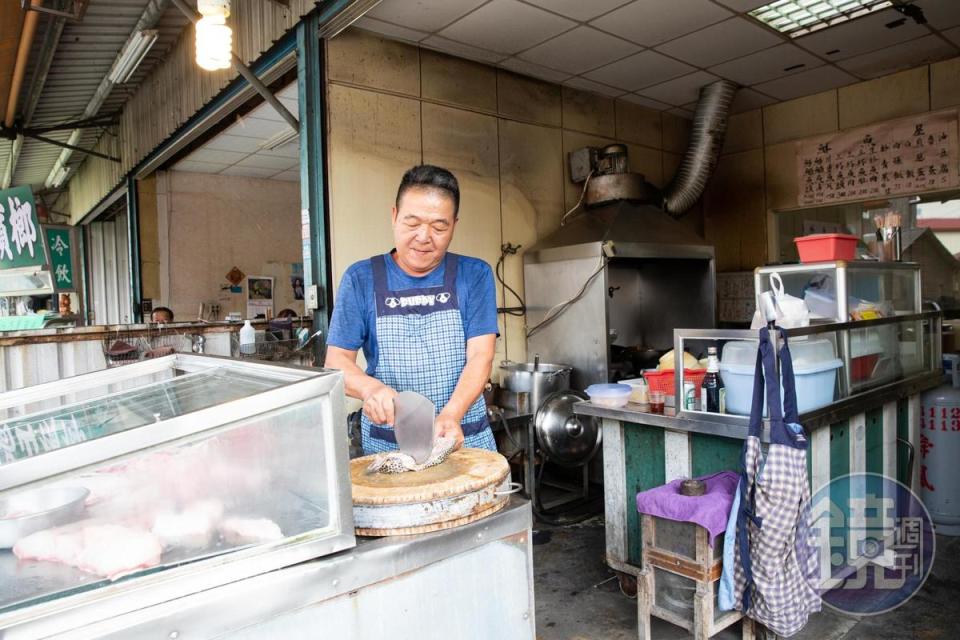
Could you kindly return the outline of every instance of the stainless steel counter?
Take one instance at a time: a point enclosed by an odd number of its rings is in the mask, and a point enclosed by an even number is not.
[[[747,438],[748,428],[746,418],[739,424],[713,420],[708,417],[697,419],[674,416],[672,408],[667,408],[664,415],[654,414],[640,410],[639,405],[628,403],[625,407],[614,408],[603,406],[588,402],[575,404],[574,409],[575,414],[594,416],[606,420],[647,425],[674,431],[715,435],[743,440]]]
[[[695,418],[688,415],[672,416],[673,409],[668,407],[664,416],[641,411],[638,405],[628,403],[625,407],[613,408],[585,402],[575,405],[574,410],[576,414],[596,416],[602,419],[653,426],[673,431],[711,435],[744,440],[748,435],[748,417],[743,416],[697,413]],[[942,373],[924,373],[888,384],[800,415],[800,423],[810,432],[853,417],[867,410],[889,402],[905,399],[940,385],[944,379]],[[767,441],[767,425],[761,440]]]

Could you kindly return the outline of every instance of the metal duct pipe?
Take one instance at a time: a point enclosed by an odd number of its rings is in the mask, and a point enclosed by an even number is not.
[[[39,14],[35,11],[27,10],[21,30],[21,35],[18,46],[6,109],[3,125],[8,128],[12,127],[15,120],[19,96],[33,40],[37,25]],[[33,5],[38,1],[34,0]]]
[[[728,80],[720,80],[702,88],[693,121],[690,142],[681,164],[671,182],[663,191],[661,207],[674,218],[679,218],[691,208],[702,194],[708,180],[715,168],[723,143],[726,131],[730,106],[738,85]]]

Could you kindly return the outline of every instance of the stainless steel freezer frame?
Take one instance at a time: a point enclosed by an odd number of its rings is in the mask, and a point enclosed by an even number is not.
[[[266,542],[224,542],[223,536],[200,550],[165,549],[161,565],[112,581],[51,562],[17,563],[9,550],[0,550],[0,633],[5,638],[54,635],[342,550],[354,546],[342,373],[237,361],[216,357],[180,354],[0,394],[0,497],[47,486],[86,482],[99,473],[99,480],[137,477],[136,490],[125,491],[119,506],[111,506],[114,495],[86,508],[98,518],[123,516],[124,521],[151,516],[156,495],[165,504],[186,500],[181,492],[204,494],[208,486],[231,486],[222,499],[226,509],[248,510],[252,516],[272,509],[286,530],[282,538]],[[175,468],[178,460],[205,462],[188,468],[196,476],[173,477],[162,470]],[[135,512],[129,510],[130,501],[139,495],[149,496]],[[82,423],[92,415],[100,424]],[[220,456],[233,456],[224,467]]]
[[[373,640],[416,638],[420,640],[533,640],[535,636],[535,608],[531,534],[532,518],[529,502],[514,497],[504,510],[464,526],[428,534],[360,539],[356,547],[333,555],[242,580],[187,597],[104,620],[54,637],[60,640],[136,640],[154,638],[302,639]]]

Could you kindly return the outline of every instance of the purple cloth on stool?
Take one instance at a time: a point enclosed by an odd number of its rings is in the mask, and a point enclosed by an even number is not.
[[[703,496],[684,496],[679,493],[682,478],[666,484],[637,494],[636,498],[637,508],[639,513],[682,522],[690,522],[705,528],[709,533],[711,547],[718,535],[725,532],[734,495],[740,475],[732,471],[724,471],[699,478],[707,485]]]

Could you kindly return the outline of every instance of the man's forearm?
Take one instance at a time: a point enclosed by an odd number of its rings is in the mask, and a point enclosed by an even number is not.
[[[330,349],[324,364],[327,368],[331,368],[343,371],[344,375],[345,392],[349,396],[363,401],[373,392],[383,387],[383,383],[369,375],[356,364],[355,360]]]
[[[479,356],[468,360],[452,395],[446,406],[442,409],[443,413],[460,421],[483,391],[489,379],[492,366],[492,357]]]

